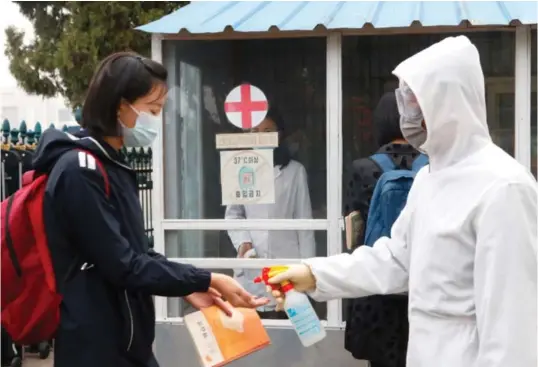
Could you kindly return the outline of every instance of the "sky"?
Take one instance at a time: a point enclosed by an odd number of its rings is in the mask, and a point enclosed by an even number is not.
[[[33,25],[19,12],[19,7],[10,0],[0,0],[0,92],[7,94],[9,97],[0,101],[0,120],[6,118],[26,121],[28,128],[32,128],[36,121],[42,121],[52,122],[57,121],[60,117],[60,112],[66,108],[66,102],[63,97],[47,98],[28,94],[17,86],[17,82],[12,76],[9,70],[9,59],[4,55],[6,42],[5,29],[9,26],[13,26],[25,32],[25,42],[30,42],[34,37]],[[64,123],[71,124],[75,124],[74,119],[70,122],[64,119]]]
[[[0,0],[0,48],[0,88],[14,86],[16,85],[16,81],[11,75],[9,71],[9,63],[7,58],[4,54],[6,39],[4,29],[11,25],[24,30],[25,30],[26,36],[30,40],[33,36],[33,28],[31,24],[24,16],[20,14],[18,6],[9,0]]]

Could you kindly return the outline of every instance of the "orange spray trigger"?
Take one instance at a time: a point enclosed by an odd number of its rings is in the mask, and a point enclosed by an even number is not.
[[[288,281],[285,281],[279,284],[270,284],[268,280],[272,278],[276,275],[280,273],[285,272],[289,268],[286,266],[274,266],[272,267],[266,267],[262,269],[262,274],[254,279],[254,283],[260,283],[262,282],[269,286],[274,290],[279,290],[283,286],[289,286],[292,284]]]

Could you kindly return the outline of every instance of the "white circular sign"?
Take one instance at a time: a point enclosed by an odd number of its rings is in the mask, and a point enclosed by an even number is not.
[[[250,84],[243,84],[234,88],[227,96],[224,105],[225,112],[228,119],[232,124],[242,129],[249,129],[255,127],[261,123],[267,114],[268,108],[268,102],[266,97],[262,90]]]

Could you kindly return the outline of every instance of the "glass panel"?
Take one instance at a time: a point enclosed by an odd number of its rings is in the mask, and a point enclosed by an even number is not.
[[[197,310],[189,304],[189,303],[179,298],[168,298],[168,317],[182,317]],[[276,312],[273,310],[274,306],[264,306],[264,308],[260,308],[258,311],[263,319],[278,319],[287,320],[287,315],[283,312]],[[317,302],[311,299],[312,304],[316,311],[319,318],[323,320],[327,320],[327,307],[326,302]],[[210,269],[210,271],[222,273],[233,276],[233,270],[225,269]],[[257,274],[261,273],[261,269],[256,270],[251,268],[250,272]],[[260,284],[260,288],[264,289],[264,286]],[[263,296],[267,295],[264,291]],[[274,302],[270,303],[274,305]]]
[[[515,84],[515,33],[497,32],[480,33],[474,37],[470,36],[471,41],[475,43],[480,53],[482,66],[484,72],[486,83],[486,97],[488,124],[493,141],[509,154],[514,156],[515,142],[515,129],[514,124],[515,120],[515,96],[514,92]]]
[[[220,155],[215,145],[217,134],[246,132],[229,123],[224,112],[224,102],[228,93],[236,86],[246,82],[258,87],[265,93],[269,103],[269,130],[278,130],[280,134],[279,154],[274,155],[276,161],[284,163],[291,156],[291,162],[285,166],[277,163],[274,172],[276,205],[253,205],[247,212],[247,219],[257,218],[270,219],[295,219],[326,218],[326,127],[325,123],[326,85],[326,38],[306,38],[302,39],[224,41],[164,41],[164,61],[169,71],[169,81],[172,87],[169,100],[164,113],[164,135],[165,217],[172,219],[225,219],[226,207],[222,205]]]
[[[513,80],[507,92],[490,90],[489,93],[494,95],[490,97],[489,101],[493,101],[493,107],[488,106],[488,110],[493,111],[493,117],[489,118],[495,121],[496,125],[492,126],[490,124],[490,132],[494,142],[507,152],[513,155],[515,144],[515,135],[513,123],[515,114],[515,98]]]
[[[349,314],[349,311],[350,299],[343,299],[342,302],[342,321],[347,322]]]
[[[242,253],[251,245],[255,249],[257,257],[266,258],[306,258],[327,255],[327,238],[326,231],[306,231],[284,230],[260,231],[215,231],[186,230],[182,231],[165,231],[165,253],[167,257],[188,258],[238,258],[238,248]]]

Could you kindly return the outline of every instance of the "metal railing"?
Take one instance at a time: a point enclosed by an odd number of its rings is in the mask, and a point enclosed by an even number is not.
[[[41,123],[37,122],[33,130],[27,128],[26,122],[22,121],[17,128],[11,126],[10,122],[6,118],[1,125],[1,146],[0,197],[2,201],[21,187],[23,173],[32,169],[32,157],[43,131]],[[151,247],[153,247],[152,204],[152,191],[153,187],[152,174],[152,162],[153,156],[151,148],[134,148],[123,151],[131,167],[137,172],[138,192],[144,217],[145,231]],[[62,131],[73,133],[79,130],[78,126],[69,126],[63,125]],[[48,128],[55,128],[54,124],[51,123]]]

